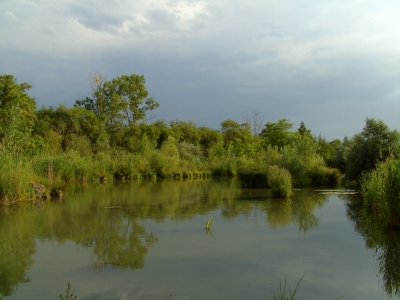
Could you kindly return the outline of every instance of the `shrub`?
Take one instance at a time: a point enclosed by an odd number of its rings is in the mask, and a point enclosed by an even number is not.
[[[317,167],[311,170],[310,173],[310,177],[311,185],[315,186],[324,187],[335,187],[340,185],[342,177],[340,172],[338,169],[334,169],[321,166],[323,167]]]
[[[277,197],[282,197],[289,198],[292,194],[292,183],[291,176],[288,170],[281,168],[277,166],[269,166],[267,170],[268,184],[271,188],[274,193]]]
[[[376,168],[362,177],[361,182],[361,190],[364,197],[364,202],[363,213],[365,217],[381,226],[391,228],[396,227],[400,227],[400,160],[391,159],[377,164]]]

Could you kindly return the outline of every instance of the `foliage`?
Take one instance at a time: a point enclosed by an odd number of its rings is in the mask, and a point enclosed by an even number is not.
[[[122,126],[124,121],[130,124],[136,125],[145,120],[147,111],[153,110],[159,107],[159,103],[152,98],[148,98],[148,92],[145,86],[146,82],[144,76],[133,74],[129,75],[123,75],[108,81],[103,81],[100,77],[93,93],[94,100],[88,97],[82,100],[76,100],[75,107],[83,107],[92,111],[98,115],[103,120],[108,131],[114,133]]]
[[[35,134],[42,136],[46,141],[46,136],[52,131],[51,135],[55,138],[54,132],[61,137],[61,143],[63,150],[73,149],[78,151],[85,155],[90,153],[108,149],[109,137],[102,126],[101,122],[94,113],[83,108],[68,108],[60,104],[60,106],[56,108],[44,108],[44,107],[37,111],[38,121],[35,127]]]
[[[352,139],[349,153],[347,159],[346,176],[351,180],[359,180],[363,172],[367,172],[375,168],[376,163],[384,161],[389,157],[392,156],[398,157],[400,148],[400,133],[396,130],[390,130],[388,126],[383,121],[370,118],[366,118],[366,124],[361,133],[355,135]]]
[[[229,119],[225,120],[221,123],[221,130],[224,140],[225,144],[228,145],[238,139],[242,141],[246,141],[251,139],[252,135],[250,129],[250,128],[247,123],[241,124],[240,124],[233,120]]]
[[[389,160],[377,164],[376,168],[362,177],[361,182],[361,188],[364,199],[364,206],[363,213],[365,217],[376,223],[380,226],[392,228],[395,227],[400,227],[400,161],[395,159],[387,159]]]
[[[267,170],[268,185],[270,187],[277,197],[281,197],[290,198],[292,194],[292,185],[291,176],[288,170],[281,168],[277,166],[269,166]]]
[[[357,143],[352,141],[338,147],[340,141],[327,142],[322,138],[315,138],[302,121],[297,131],[291,131],[293,124],[286,119],[266,123],[262,131],[258,111],[241,123],[228,119],[221,123],[221,131],[203,126],[199,127],[192,121],[174,120],[168,125],[163,120],[147,123],[147,113],[157,108],[160,104],[148,96],[143,76],[132,74],[118,77],[108,81],[100,74],[93,77],[89,96],[76,102],[72,109],[61,105],[57,107],[43,107],[35,112],[35,101],[26,94],[31,85],[17,83],[12,75],[0,76],[0,152],[8,154],[1,159],[8,168],[0,183],[3,188],[3,198],[28,197],[25,181],[35,179],[51,185],[65,182],[164,177],[195,177],[210,173],[214,175],[231,176],[239,175],[242,181],[265,186],[268,166],[276,166],[289,172],[292,184],[296,186],[323,185],[335,184],[340,181],[340,174],[328,165],[348,170],[350,149]],[[10,185],[9,178],[21,178],[17,193]],[[24,166],[17,164],[23,162]]]
[[[335,162],[336,154],[338,150],[342,143],[339,139],[335,139],[329,142],[325,141],[327,140],[321,136],[318,136],[317,141],[317,152],[324,160],[328,166],[332,167],[336,167]]]
[[[264,141],[263,140],[264,147],[270,146],[276,146],[279,148],[289,145],[293,142],[294,137],[294,133],[288,131],[293,127],[293,123],[291,123],[286,119],[282,119],[277,122],[268,122],[265,124],[265,128],[261,130],[261,135]]]
[[[5,148],[11,151],[21,153],[32,148],[35,144],[32,138],[32,132],[34,124],[37,118],[35,114],[36,103],[34,99],[28,96],[27,92],[31,87],[31,85],[24,83],[18,84],[15,78],[11,75],[0,75],[0,148],[5,149]]]

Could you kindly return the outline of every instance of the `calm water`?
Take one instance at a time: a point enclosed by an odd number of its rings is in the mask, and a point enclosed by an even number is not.
[[[240,189],[235,181],[217,180],[173,181],[113,183],[91,187],[72,186],[63,199],[0,209],[0,297],[7,299],[57,299],[60,293],[64,295],[68,278],[80,299],[271,299],[285,278],[293,289],[304,274],[296,299],[334,299],[341,296],[345,299],[388,299],[388,292],[395,297],[400,275],[400,238],[393,232],[382,236],[362,223],[357,212],[359,199],[353,196],[322,195],[310,190],[297,191],[291,200],[271,199],[267,190]],[[207,218],[216,216],[210,231],[204,229]]]

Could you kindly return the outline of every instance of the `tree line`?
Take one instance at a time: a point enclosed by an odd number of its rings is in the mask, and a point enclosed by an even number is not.
[[[243,122],[227,119],[221,122],[220,130],[197,125],[191,121],[175,120],[168,124],[162,120],[150,121],[149,114],[160,106],[159,102],[149,96],[144,76],[133,74],[107,80],[102,76],[94,76],[90,83],[89,96],[76,100],[72,108],[63,105],[37,108],[36,102],[28,93],[31,86],[27,83],[18,83],[14,75],[0,75],[0,167],[4,170],[0,176],[0,198],[4,203],[30,197],[31,193],[28,182],[41,182],[50,187],[61,182],[166,177],[197,177],[209,174],[235,176],[239,170],[254,170],[276,165],[289,171],[295,187],[327,184],[332,176],[338,178],[343,176],[347,180],[359,181],[363,174],[375,168],[377,162],[384,161],[389,157],[398,157],[400,136],[397,130],[391,130],[383,121],[367,118],[362,132],[350,138],[327,140],[321,135],[315,136],[302,121],[298,129],[294,129],[290,120],[282,119],[276,122],[262,123],[257,112],[245,117]]]

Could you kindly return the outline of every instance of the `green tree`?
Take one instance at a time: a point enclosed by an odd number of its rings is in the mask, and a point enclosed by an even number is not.
[[[316,140],[317,144],[317,153],[323,157],[328,166],[333,167],[335,167],[335,159],[338,148],[341,144],[343,142],[339,141],[341,140],[335,139],[329,142],[323,137],[319,135]]]
[[[300,125],[297,131],[298,131],[298,132],[301,136],[308,135],[306,136],[311,136],[311,130],[307,129],[307,127],[306,127],[304,122],[302,120],[300,124]]]
[[[80,107],[68,108],[62,105],[57,108],[46,108],[44,107],[37,111],[37,115],[39,119],[35,128],[35,133],[44,137],[49,134],[50,130],[62,137],[62,145],[64,150],[72,148],[82,153],[85,152],[86,154],[92,150],[95,152],[109,148],[109,137],[102,125],[101,121],[93,112]],[[90,150],[85,146],[89,146]],[[83,148],[87,148],[82,152]]]
[[[277,122],[267,122],[264,129],[262,130],[261,135],[264,140],[264,146],[267,147],[268,145],[272,146],[276,146],[280,148],[291,144],[294,138],[294,134],[289,130],[293,127],[293,123],[290,123],[288,119],[283,118]]]
[[[238,139],[244,142],[250,140],[252,136],[252,135],[249,123],[240,124],[233,120],[229,119],[227,119],[221,123],[221,131],[226,145],[227,145],[231,142],[233,142],[237,139]]]
[[[349,153],[347,158],[346,175],[350,180],[358,180],[363,172],[369,171],[375,168],[377,162],[384,161],[389,157],[393,156],[397,158],[400,150],[400,133],[396,130],[392,130],[382,121],[371,118],[367,118],[366,123],[361,133],[355,135],[352,139]]]
[[[199,129],[201,137],[200,142],[201,147],[205,156],[209,156],[209,151],[212,147],[218,143],[223,141],[223,137],[221,133],[217,130],[213,129],[203,126],[202,125]]]
[[[174,121],[170,121],[170,127],[171,131],[175,138],[178,142],[186,142],[193,145],[198,146],[200,145],[201,135],[200,131],[199,130],[195,124],[191,121],[187,122],[178,120]]]
[[[12,149],[19,152],[30,148],[34,144],[32,138],[32,132],[34,124],[37,118],[35,114],[36,104],[35,100],[28,95],[27,92],[31,87],[31,85],[24,83],[18,84],[13,75],[0,75],[0,143],[3,149],[5,148]]]
[[[258,145],[257,138],[252,135],[251,128],[249,123],[239,124],[232,120],[228,119],[221,123],[221,130],[224,140],[225,144],[225,148],[232,152],[235,156],[250,155],[254,154],[257,150]]]
[[[115,132],[126,122],[131,125],[136,125],[146,119],[146,114],[149,110],[153,110],[159,107],[159,103],[152,98],[148,98],[148,92],[145,86],[146,81],[143,75],[130,74],[132,75],[123,75],[106,82],[100,77],[96,77],[92,90],[92,98],[87,97],[82,100],[76,100],[75,107],[83,107],[94,112],[99,117],[103,120],[108,131]]]

